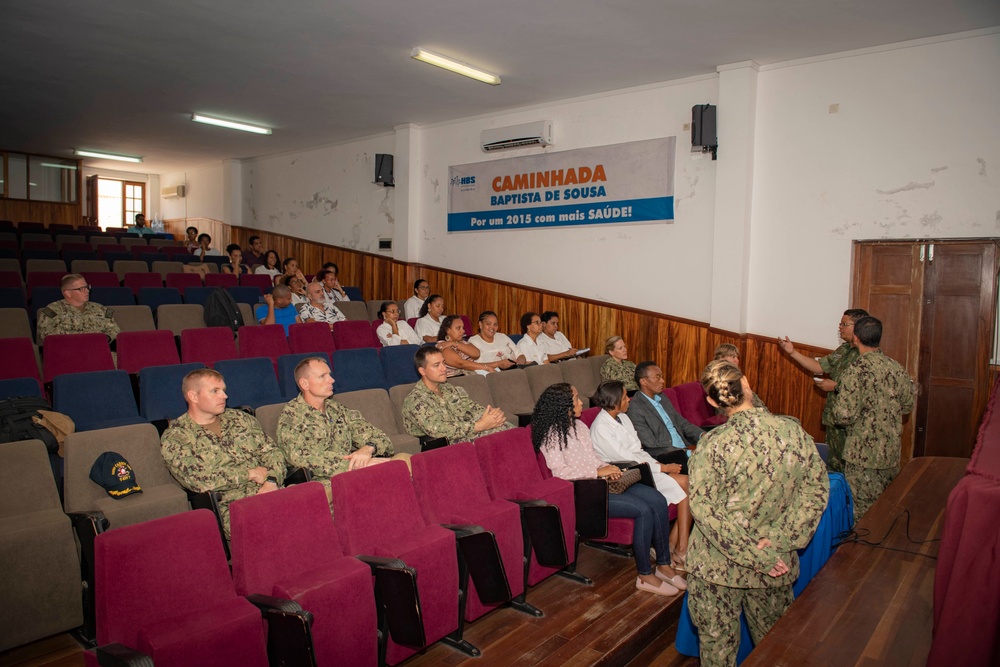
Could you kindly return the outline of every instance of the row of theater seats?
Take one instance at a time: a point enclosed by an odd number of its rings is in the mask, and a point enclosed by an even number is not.
[[[574,568],[580,540],[630,544],[632,520],[607,518],[607,483],[600,479],[572,483],[553,478],[531,445],[529,430],[521,428],[413,456],[411,476],[401,461],[336,475],[331,484],[333,517],[322,486],[312,482],[231,503],[231,579],[216,517],[204,511],[189,511],[189,498],[168,473],[161,458],[155,429],[146,424],[71,435],[67,440],[65,507],[60,509],[40,441],[0,444],[0,465],[22,471],[23,486],[0,487],[10,517],[0,537],[10,548],[0,549],[0,565],[13,581],[0,612],[0,651],[84,623],[102,647],[117,643],[150,654],[156,664],[266,664],[268,652],[260,612],[238,596],[247,596],[265,612],[268,632],[284,632],[287,664],[397,664],[421,648],[442,639],[473,656],[479,651],[462,639],[463,626],[504,603],[532,615],[542,615],[525,597],[529,587],[558,572],[589,584]],[[113,500],[87,478],[94,459],[109,449],[128,459],[144,492]],[[35,608],[30,624],[12,622],[29,599]],[[81,546],[79,561],[65,510],[72,518]],[[92,597],[80,599],[80,568]],[[283,604],[266,596],[293,599],[299,606]]]

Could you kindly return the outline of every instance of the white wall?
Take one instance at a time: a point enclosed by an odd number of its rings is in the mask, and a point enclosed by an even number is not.
[[[186,185],[186,195],[182,198],[160,198],[160,217],[164,219],[193,218],[207,218],[227,222],[224,218],[225,184],[223,173],[223,165],[221,163],[179,171],[160,175],[160,188],[171,188],[180,185]]]
[[[242,224],[260,229],[372,253],[378,252],[378,239],[394,237],[393,189],[374,184],[375,153],[394,153],[395,137],[389,134],[377,137],[299,152],[242,161]]]
[[[1000,237],[1000,37],[992,34],[766,69],[759,75],[748,330],[764,335],[789,335],[802,342],[831,346],[836,343],[838,317],[849,305],[852,239]]]

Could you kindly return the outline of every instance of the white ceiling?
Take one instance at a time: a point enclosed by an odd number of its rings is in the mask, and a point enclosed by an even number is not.
[[[477,0],[187,0],[169,3],[117,0],[0,0],[0,149],[69,157],[74,147],[146,156],[144,165],[87,160],[87,165],[159,174],[235,158],[262,156],[386,132],[403,123],[428,124],[577,96],[714,72],[717,65],[749,60],[770,63],[1000,25],[1000,0]],[[410,49],[419,45],[501,74],[501,86],[488,86],[409,59]],[[259,136],[191,123],[192,111],[274,127],[272,136]]]

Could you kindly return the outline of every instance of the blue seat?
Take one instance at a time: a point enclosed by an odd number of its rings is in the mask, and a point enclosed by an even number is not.
[[[139,373],[140,415],[151,422],[165,421],[175,419],[186,412],[187,405],[181,390],[182,379],[191,371],[203,368],[206,366],[199,362],[142,368]]]
[[[294,378],[294,370],[297,364],[305,359],[313,357],[323,357],[329,366],[330,362],[329,354],[323,353],[310,353],[295,353],[280,356],[277,361],[278,367],[278,378],[280,390],[285,400],[289,400],[298,395],[299,391]]]
[[[266,357],[257,357],[244,359],[220,360],[213,366],[225,379],[227,396],[227,407],[234,408],[248,406],[253,409],[266,405],[285,402],[278,385],[272,360]]]
[[[13,379],[0,380],[0,399],[4,399],[22,396],[34,396],[43,397],[40,386],[34,378],[15,378]]]
[[[525,334],[512,334],[508,336],[515,345],[520,341],[520,340],[523,336]]]
[[[134,292],[129,287],[94,287],[91,291],[91,301],[106,306],[136,306]]]
[[[0,290],[0,308],[21,308],[27,310],[27,303],[23,289],[14,287],[2,287]]]
[[[362,293],[360,287],[352,286],[345,286],[344,289],[345,292],[351,301],[364,302],[363,294]]]
[[[65,414],[75,421],[76,431],[88,431],[147,422],[139,415],[128,373],[123,370],[110,370],[80,373],[69,373],[56,376],[53,381],[53,409]]]
[[[57,287],[36,287],[32,290],[30,318],[34,322],[37,318],[37,311],[42,308],[63,298],[61,288]]]
[[[161,305],[166,304],[182,304],[181,294],[178,288],[166,287],[143,287],[139,289],[138,305],[146,305],[155,313],[157,308]]]
[[[97,260],[99,259],[97,251],[90,252],[80,251],[62,251],[62,259],[69,265],[76,260]]]
[[[189,287],[185,288],[184,297],[184,303],[189,304],[196,304],[204,306],[210,293],[217,288],[211,287],[203,287]]]
[[[420,379],[419,375],[414,365],[414,356],[416,351],[420,346],[416,345],[384,346],[379,352],[382,367],[385,379],[389,387],[416,382]]]
[[[235,287],[227,287],[226,289],[237,303],[247,303],[253,307],[260,303],[261,293],[260,288],[253,286],[239,286]]]
[[[115,261],[132,261],[136,258],[129,252],[121,252],[113,251],[113,252],[105,252],[102,258],[110,264],[108,265],[113,267]]]
[[[19,259],[19,254],[17,250],[10,248],[0,248],[0,258]]]
[[[378,356],[378,351],[373,348],[354,348],[356,349],[335,350],[332,358],[335,383],[335,392],[341,393],[365,389],[379,388],[389,390]]]

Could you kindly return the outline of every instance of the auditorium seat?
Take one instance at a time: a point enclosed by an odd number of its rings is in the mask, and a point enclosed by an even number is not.
[[[26,276],[25,284],[29,298],[32,298],[33,290],[39,287],[60,287],[61,279],[67,274],[63,271],[29,271]]]
[[[31,304],[30,311],[30,317],[32,321],[37,321],[37,311],[51,304],[62,299],[62,293],[60,287],[40,286],[34,289],[30,295],[30,300]]]
[[[86,266],[86,263],[89,263],[101,261],[96,252],[90,251],[82,251],[60,250],[60,257],[70,268],[70,272],[75,273],[80,273],[83,269],[77,269],[78,262],[82,266]]]
[[[93,252],[94,250],[86,241],[84,235],[60,234],[55,237],[56,248],[61,251],[74,251]]]
[[[223,360],[218,361],[214,367],[225,379],[227,398],[227,407],[238,408],[245,406],[255,409],[260,406],[278,403],[285,400],[280,391],[274,369],[274,363],[268,357],[258,357]]]
[[[268,294],[272,291],[273,285],[270,276],[254,274],[241,274],[239,277],[239,285],[247,287],[256,287],[260,290],[262,294]]]
[[[366,323],[366,326],[370,327],[370,320],[368,313],[367,305],[362,301],[350,301],[338,301],[334,304],[343,314],[348,322],[358,322],[362,321]]]
[[[91,291],[91,301],[106,306],[132,306],[136,305],[135,297],[131,289],[126,287],[94,287]]]
[[[164,279],[166,287],[177,288],[183,296],[185,293],[185,289],[193,287],[202,287],[202,281],[200,275],[193,273],[172,272],[164,274]]]
[[[279,402],[261,406],[255,409],[255,416],[261,426],[262,430],[272,441],[277,442],[277,427],[280,416],[287,402],[283,400]]]
[[[237,306],[241,314],[245,326],[255,326],[259,325],[254,316],[251,306],[245,303],[237,302]]]
[[[20,337],[34,339],[26,310],[19,308],[0,308],[0,338],[16,338]]]
[[[55,334],[46,337],[44,343],[43,367],[44,369],[43,378],[46,383],[52,382],[54,378],[62,374],[101,371],[111,371],[115,369],[107,336],[102,333],[84,333],[80,334]]]
[[[119,259],[112,262],[113,270],[123,282],[123,286],[130,286],[125,283],[127,274],[148,274],[149,272],[147,263],[139,260],[123,260]],[[146,284],[146,286],[162,286],[162,279],[158,285]],[[152,274],[154,280],[159,278],[159,274]]]
[[[370,348],[358,349],[337,349],[333,354],[332,360],[335,383],[335,390],[344,392],[375,388],[388,389],[378,357],[377,350]]]
[[[21,247],[22,251],[34,251],[38,250],[45,251],[58,251],[57,244],[49,236],[47,241],[38,239],[27,239],[22,236]]]
[[[98,253],[102,258],[109,253],[121,254],[123,253],[131,256],[126,246],[118,244],[116,240],[110,237],[92,237],[90,243],[95,246]]]
[[[449,384],[463,388],[472,400],[483,406],[495,406],[495,402],[491,394],[489,384],[486,377],[478,374],[470,374],[472,375],[456,376],[448,379]],[[511,423],[517,425],[516,417]]]
[[[41,391],[43,387],[34,346],[30,338],[22,337],[15,338],[0,338],[0,359],[4,359],[4,363],[0,364],[0,379],[30,378],[36,381]]]
[[[182,329],[181,334],[181,358],[183,363],[200,362],[212,368],[219,360],[238,358],[235,340],[231,329],[227,327],[201,327],[203,328]]]
[[[143,236],[134,235],[126,233],[122,235],[116,235],[119,244],[128,247],[131,252],[132,247],[139,246],[146,247],[149,245]]]
[[[313,357],[321,357],[329,366],[330,362],[330,356],[324,353],[308,352],[306,353],[293,353],[280,356],[277,361],[277,370],[279,387],[282,395],[285,400],[290,400],[300,393],[294,378],[294,370],[298,363],[305,359]]]
[[[113,318],[118,325],[122,333],[129,332],[139,332],[152,331],[156,329],[152,312],[148,306],[142,305],[123,305],[112,308]],[[119,356],[121,352],[121,333],[116,342]]]
[[[68,373],[58,375],[53,381],[53,410],[67,415],[73,420],[77,432],[95,430],[145,422],[139,415],[130,379],[124,369],[103,371]]]
[[[572,359],[556,364],[561,374],[562,381],[570,384],[576,388],[585,408],[589,407],[591,397],[596,391],[598,384],[595,380],[592,368],[587,359]]]
[[[0,400],[5,399],[23,396],[31,396],[44,398],[41,387],[38,382],[34,378],[26,377],[21,378],[5,379],[0,379]]]
[[[164,304],[159,307],[157,313],[157,328],[171,331],[174,335],[179,337],[184,329],[205,327],[203,306],[196,304]]]
[[[12,473],[0,488],[0,570],[3,574],[2,603],[0,607],[0,652],[75,628],[83,622],[81,599],[81,568],[70,519],[64,514],[45,445],[38,439],[3,444],[0,448],[0,468]],[[13,656],[7,656],[12,664],[19,661]]]
[[[144,368],[151,366],[174,365],[180,363],[175,341],[171,332],[162,330],[144,330],[140,331],[123,331],[117,338],[117,358],[118,368],[132,374],[137,374]],[[150,326],[153,320],[150,316]]]
[[[155,313],[160,306],[167,304],[180,305],[183,303],[179,289],[174,288],[160,287],[142,287],[138,292],[138,297],[137,301],[139,305],[147,306]],[[159,274],[147,274],[155,277],[159,282]]]
[[[589,363],[592,371],[595,383],[598,385],[603,381],[601,377],[600,370],[606,360],[610,358],[610,355],[606,354],[601,354],[603,355],[590,356],[582,360]]]
[[[338,391],[335,384],[335,391],[334,400],[351,409],[359,411],[365,419],[383,431],[390,438],[396,453],[406,453],[415,454],[420,452],[420,442],[417,438],[406,433],[391,402],[388,392],[383,389],[370,389],[342,392]]]
[[[396,302],[392,299],[384,299],[380,300],[367,300],[366,305],[368,314],[366,318],[374,323],[377,319],[381,324],[381,321],[378,315],[382,303],[386,301]],[[403,307],[400,305],[400,312],[403,313]]]
[[[150,246],[154,246],[162,248],[171,247],[176,247],[177,242],[171,235],[170,238],[159,238],[155,236],[150,236],[148,239]]]
[[[503,410],[508,421],[524,425],[528,423],[536,402],[533,398],[529,382],[524,370],[518,369],[513,369],[497,373],[492,373],[486,377],[496,406]]]
[[[225,288],[237,303],[244,303],[250,305],[252,308],[259,304],[261,297],[261,291],[256,286],[230,286]],[[216,274],[209,274],[206,279],[211,276]],[[233,275],[231,274],[217,274],[220,275]]]
[[[28,262],[60,262],[65,264],[56,250],[29,249],[20,251],[20,256],[25,265],[27,271]]]
[[[204,285],[210,287],[235,287],[239,285],[239,278],[235,274],[227,273],[218,273],[214,274],[209,274],[205,276]]]
[[[421,378],[414,365],[414,355],[419,346],[415,345],[385,346],[378,351],[383,370],[388,386],[417,382]]]
[[[321,322],[309,322],[289,325],[288,340],[289,348],[292,353],[302,353],[313,352],[324,353],[329,357],[335,349],[332,335],[328,324]]]
[[[726,422],[726,416],[717,415],[707,402],[704,390],[699,382],[690,382],[672,387],[676,400],[671,400],[677,409],[688,421],[697,426],[701,427],[717,425]]]
[[[129,272],[124,274],[122,286],[127,287],[133,290],[134,294],[138,297],[142,288],[150,288],[163,289],[163,283],[162,279],[158,273],[152,273],[148,272]]]
[[[18,308],[27,311],[28,305],[23,287],[0,287],[0,308],[8,309],[11,308]]]
[[[17,288],[23,291],[25,288],[23,279],[19,271],[0,271],[0,288]]]
[[[592,407],[587,409],[586,409],[581,413],[580,420],[588,428],[590,428],[602,408],[596,407]]]
[[[92,288],[103,287],[120,287],[120,281],[117,274],[113,272],[107,271],[107,266],[105,262],[99,262],[104,265],[104,270],[96,270],[101,267],[94,265],[95,270],[80,271],[77,271],[75,266],[73,272],[81,274]]]
[[[537,401],[543,391],[551,385],[563,382],[563,377],[559,367],[562,364],[543,364],[545,365],[530,366],[524,369],[525,374],[528,380],[531,390],[533,403]]]
[[[173,261],[168,259],[158,258],[152,262],[150,268],[151,272],[159,273],[166,282],[167,277],[171,275],[183,275],[183,262]],[[168,287],[177,285],[166,284]],[[189,275],[194,275],[198,278],[197,274],[186,274]],[[199,284],[201,284],[199,278]]]
[[[379,349],[381,346],[371,329],[370,323],[366,320],[361,321],[342,321],[334,323],[332,332],[335,348],[341,350],[364,348]]]
[[[343,286],[344,291],[352,303],[366,303],[360,287],[354,286]]]
[[[394,385],[389,388],[389,395],[393,410],[393,413],[402,432],[406,432],[403,421],[402,412],[402,405],[409,393],[413,390],[415,383],[407,383],[409,384]]]
[[[184,302],[187,304],[195,304],[204,306],[208,297],[215,288],[200,286],[195,287],[186,287],[184,294]]]
[[[177,261],[177,256],[183,256],[192,257],[190,252],[185,246],[165,246],[163,249],[164,253],[168,255],[172,260]]]
[[[276,373],[278,357],[291,353],[288,344],[283,325],[278,324],[246,326],[240,328],[238,337],[240,358],[266,357],[271,359]]]
[[[140,415],[146,420],[153,423],[161,433],[167,426],[167,421],[175,419],[186,412],[187,405],[181,389],[183,379],[189,372],[205,367],[205,364],[195,362],[166,366],[156,366],[143,368],[139,373]]]
[[[101,246],[117,246],[117,243],[114,237],[103,233],[97,234],[89,234],[87,240],[88,243],[96,250],[100,253]]]

